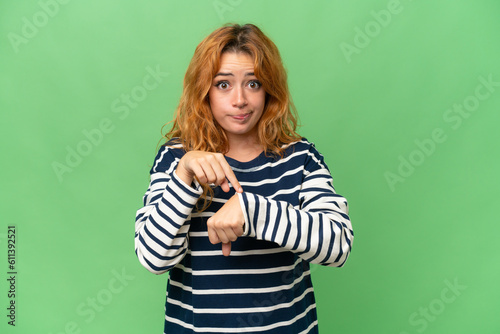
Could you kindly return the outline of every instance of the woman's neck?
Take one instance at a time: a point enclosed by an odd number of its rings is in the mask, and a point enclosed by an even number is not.
[[[225,154],[226,156],[241,162],[245,162],[250,161],[254,159],[262,153],[263,149],[262,145],[258,141],[256,136],[247,136],[243,137],[235,137],[229,138],[229,151]]]

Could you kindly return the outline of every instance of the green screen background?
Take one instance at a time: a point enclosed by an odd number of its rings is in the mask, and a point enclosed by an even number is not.
[[[404,0],[398,1],[126,1],[44,1],[0,1],[0,94],[2,157],[0,256],[1,333],[162,333],[166,275],[154,276],[141,267],[134,254],[134,218],[146,189],[162,126],[171,119],[181,93],[183,75],[195,48],[203,37],[226,22],[255,23],[277,43],[288,71],[290,88],[301,119],[300,133],[315,143],[330,167],[337,191],[348,199],[355,235],[353,253],[343,269],[312,266],[321,333],[499,333],[500,281],[497,208],[499,179],[500,38],[499,1]],[[7,225],[16,225],[16,327],[8,326]],[[150,79],[146,90],[142,79],[155,70],[160,72],[156,81]],[[72,150],[83,152],[84,156],[68,158]],[[120,100],[125,95],[133,96],[129,106]],[[53,166],[67,165],[61,174]]]

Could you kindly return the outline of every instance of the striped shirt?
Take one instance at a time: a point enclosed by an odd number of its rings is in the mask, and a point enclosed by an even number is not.
[[[244,234],[232,243],[230,257],[223,257],[220,244],[214,245],[209,242],[206,221],[236,192],[232,189],[227,193],[215,186],[212,204],[203,212],[196,211],[196,205],[203,191],[199,184],[187,185],[174,172],[179,161],[185,153],[180,145],[161,146],[151,170],[151,181],[143,200],[144,206],[137,211],[135,230],[135,250],[140,263],[152,273],[159,274],[169,271],[165,309],[165,333],[265,333],[269,334],[318,333],[316,307],[310,274],[309,263],[340,267],[344,264],[350,252],[353,236],[346,199],[335,193],[331,176],[322,156],[310,142],[304,139],[287,146],[283,159],[262,154],[250,162],[242,162],[226,157],[244,191],[238,195],[245,219]]]

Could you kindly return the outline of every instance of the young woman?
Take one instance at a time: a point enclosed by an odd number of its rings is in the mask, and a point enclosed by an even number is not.
[[[341,267],[350,253],[353,237],[346,199],[335,193],[330,174],[322,156],[311,143],[296,133],[296,120],[289,94],[286,75],[277,47],[255,25],[226,25],[213,32],[198,45],[184,78],[184,88],[172,128],[157,155],[150,173],[151,181],[144,198],[144,207],[137,211],[135,231],[135,250],[140,263],[154,274],[169,272],[165,310],[165,333],[318,333],[316,307],[308,263]]]

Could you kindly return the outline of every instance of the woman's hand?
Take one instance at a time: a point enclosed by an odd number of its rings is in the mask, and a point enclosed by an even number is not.
[[[225,192],[230,191],[229,182],[237,192],[242,193],[243,190],[231,168],[222,154],[199,151],[189,151],[180,160],[175,172],[185,183],[190,185],[195,177],[203,184],[213,184],[220,187]],[[243,234],[244,217],[236,193],[224,206],[207,221],[209,239],[212,244],[222,243],[222,251],[225,256],[229,256],[231,249],[231,241],[234,241]]]
[[[180,160],[175,173],[187,184],[191,184],[195,176],[199,182],[203,184],[209,184],[213,183],[216,186],[221,186],[221,188],[224,192],[228,192],[230,190],[229,181],[237,193],[243,191],[234,173],[223,155],[219,153],[215,153],[200,151],[189,151]]]
[[[222,243],[222,252],[224,256],[229,256],[231,251],[231,242],[234,241],[243,234],[244,221],[244,217],[239,200],[238,195],[234,194],[207,222],[209,240],[213,244]]]

